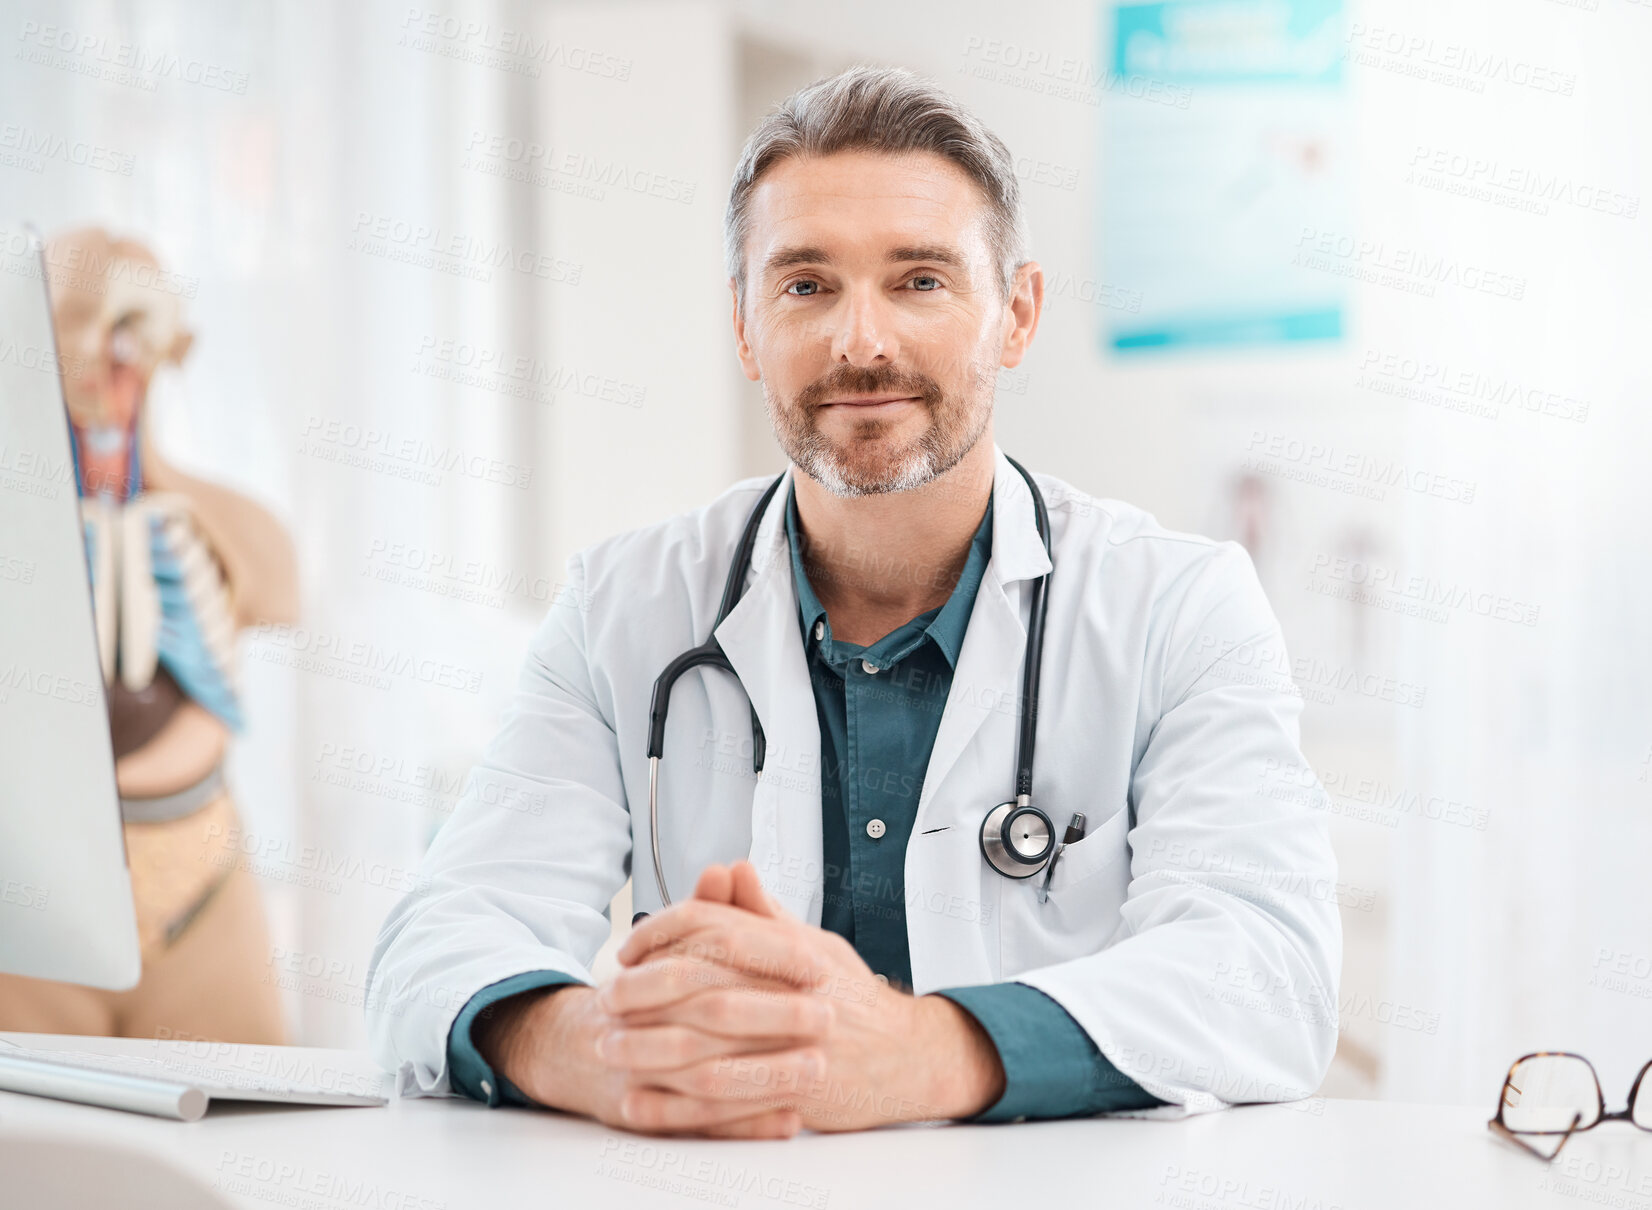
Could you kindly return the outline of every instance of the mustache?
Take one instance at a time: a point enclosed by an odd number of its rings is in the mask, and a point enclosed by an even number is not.
[[[932,379],[920,374],[904,372],[895,367],[863,367],[842,366],[798,392],[797,403],[811,412],[821,406],[830,398],[841,395],[897,394],[920,397],[931,408],[942,398],[942,390]]]

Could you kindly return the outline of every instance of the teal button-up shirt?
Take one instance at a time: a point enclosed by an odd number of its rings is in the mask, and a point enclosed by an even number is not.
[[[989,500],[958,581],[945,604],[924,612],[867,647],[836,639],[807,572],[794,488],[786,498],[786,519],[803,641],[820,724],[824,879],[821,926],[846,937],[874,972],[909,989],[911,968],[904,893],[905,855],[924,779],[973,605],[992,552],[992,506]],[[1007,1076],[1004,1095],[975,1120],[989,1121],[1061,1117],[1164,1104],[1118,1071],[1059,1003],[1034,988],[1013,982],[943,990],[938,992],[969,1012],[993,1041]],[[508,995],[574,981],[559,972],[529,972],[486,988],[465,1005],[449,1035],[449,1062],[454,1089],[490,1103],[527,1103],[522,1094],[492,1072],[469,1041],[475,1016]]]
[[[906,921],[904,874],[905,855],[927,769],[971,611],[991,553],[992,511],[989,503],[973,539],[962,574],[946,603],[918,615],[867,647],[837,639],[807,573],[794,491],[787,498],[787,521],[802,633],[820,728],[824,887],[821,926],[850,940],[874,972],[909,990],[912,980]],[[924,568],[905,569],[912,578],[924,575]]]

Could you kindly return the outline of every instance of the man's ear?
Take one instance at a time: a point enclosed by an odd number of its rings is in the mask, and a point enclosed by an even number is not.
[[[1045,283],[1041,267],[1037,262],[1029,261],[1018,267],[1014,290],[1008,306],[1008,319],[1002,344],[1000,363],[1004,368],[1014,368],[1020,365],[1035,334],[1043,308]]]
[[[731,318],[737,359],[749,381],[761,381],[761,370],[753,354],[747,337],[746,320],[741,311],[739,296],[734,279],[730,278],[727,283],[730,291],[731,303]]]

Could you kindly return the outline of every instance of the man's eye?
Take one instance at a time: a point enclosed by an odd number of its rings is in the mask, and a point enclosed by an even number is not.
[[[785,289],[787,293],[793,293],[793,287],[803,286],[812,288],[804,294],[796,294],[793,296],[809,296],[818,290],[818,283],[809,279],[802,279],[793,283]]]
[[[927,275],[920,275],[911,279],[911,284],[918,288],[919,292],[930,292],[941,287],[940,279]],[[926,287],[919,284],[926,282],[932,284]]]

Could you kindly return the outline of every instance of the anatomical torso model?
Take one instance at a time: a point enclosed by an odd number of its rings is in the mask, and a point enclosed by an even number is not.
[[[275,519],[249,499],[168,467],[149,441],[145,408],[150,380],[161,366],[181,362],[193,339],[182,327],[179,284],[142,245],[89,229],[59,235],[46,249],[56,334],[70,418],[99,646],[143,959],[142,979],[135,989],[117,993],[0,975],[0,1029],[257,1042],[286,1040],[258,883],[240,860],[241,827],[223,776],[229,736],[244,725],[233,643],[238,629],[258,623],[292,621],[297,609],[291,541]]]

